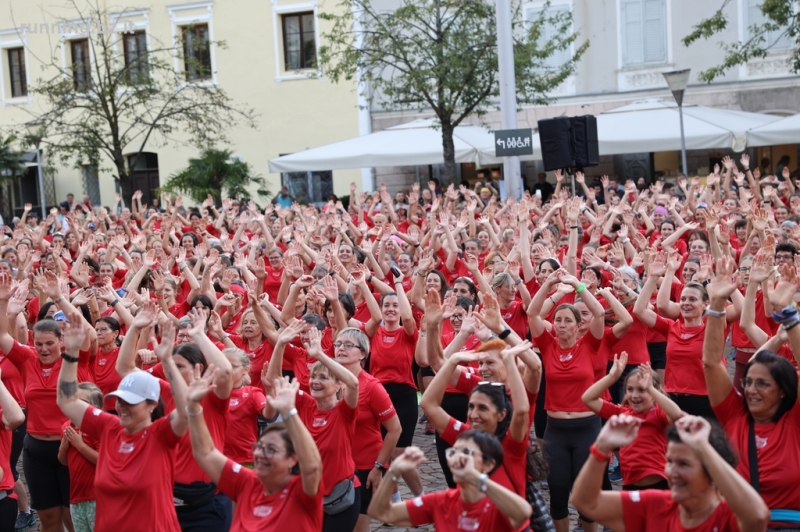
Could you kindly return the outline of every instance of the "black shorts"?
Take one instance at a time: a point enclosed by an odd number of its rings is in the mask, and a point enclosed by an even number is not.
[[[691,415],[704,417],[710,421],[718,421],[717,417],[710,404],[709,396],[705,395],[700,395],[677,393],[669,393],[668,395],[680,408],[684,412]]]
[[[405,448],[411,446],[413,442],[413,438],[417,423],[418,408],[417,399],[417,391],[412,387],[406,384],[396,383],[382,383],[389,396],[396,411],[401,424],[402,432],[397,444],[396,448]],[[382,426],[382,436],[385,437],[385,430]]]
[[[367,487],[367,478],[372,469],[368,469],[366,470],[356,470],[355,473],[359,480],[361,485],[358,489],[360,493],[360,514],[366,515],[372,498],[373,492],[373,487]]]
[[[23,449],[23,445],[27,430],[27,416],[24,422],[12,431],[12,442],[10,458],[10,469],[13,475],[15,482],[21,477],[17,469],[17,465]],[[25,409],[22,411],[26,413]]]
[[[58,452],[61,441],[42,441],[27,435],[24,440],[23,455],[23,467],[31,497],[30,506],[37,510],[44,510],[60,506],[69,507],[70,482],[68,468],[58,461]]]
[[[652,369],[665,369],[666,365],[666,352],[667,342],[657,342],[655,343],[647,343],[647,346]]]
[[[422,377],[435,377],[435,373],[433,369],[429,366],[425,367],[421,367],[421,373]]]

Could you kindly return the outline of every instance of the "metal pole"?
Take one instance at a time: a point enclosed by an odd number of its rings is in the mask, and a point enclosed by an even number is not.
[[[683,172],[688,178],[688,170],[687,163],[685,142],[684,127],[683,115],[682,110],[682,105],[679,105],[680,130],[681,136],[681,146],[682,168]]]
[[[501,119],[502,129],[517,129],[517,110],[515,74],[514,65],[512,25],[510,0],[496,0],[496,26],[498,54]],[[503,173],[505,181],[507,196],[521,199],[522,195],[520,164],[519,156],[503,157]]]
[[[37,161],[38,184],[39,186],[39,198],[41,209],[41,220],[44,221],[47,217],[44,191],[42,171],[41,154],[40,147],[41,139],[37,139],[36,143]]]

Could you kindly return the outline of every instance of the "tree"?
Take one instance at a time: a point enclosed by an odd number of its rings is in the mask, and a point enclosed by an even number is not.
[[[238,124],[255,128],[254,110],[236,106],[222,89],[207,81],[211,75],[209,53],[210,46],[223,47],[223,42],[211,43],[201,27],[189,27],[175,43],[162,44],[151,34],[148,40],[127,29],[122,21],[125,14],[113,14],[103,9],[98,0],[94,0],[87,13],[83,12],[73,0],[72,6],[79,16],[78,21],[62,21],[61,32],[80,31],[86,38],[87,44],[77,50],[65,50],[68,58],[73,51],[84,55],[85,60],[63,68],[58,48],[51,58],[42,60],[45,73],[54,73],[50,79],[38,79],[31,92],[41,97],[48,112],[34,118],[44,123],[43,143],[60,163],[91,164],[101,169],[101,162],[110,163],[125,200],[130,201],[134,186],[130,173],[138,158],[151,145],[190,145],[203,149],[227,142],[227,129]],[[182,69],[175,69],[175,58]],[[128,152],[134,154],[126,161]]]
[[[482,116],[493,107],[499,94],[497,49],[494,2],[483,0],[461,0],[446,2],[439,0],[402,0],[399,9],[387,13],[380,10],[369,0],[341,0],[335,12],[320,14],[322,18],[332,23],[331,30],[324,33],[320,54],[323,71],[336,82],[360,77],[371,88],[366,97],[387,109],[432,109],[441,127],[445,174],[450,178],[455,176],[453,129],[470,115]],[[572,16],[568,11],[550,12],[549,2],[534,21],[524,22],[519,4],[515,6],[513,15],[515,67],[518,102],[544,104],[552,100],[546,95],[573,74],[579,59],[588,47],[588,41],[581,44],[570,57],[569,50],[579,37],[572,29]],[[547,59],[557,53],[565,60],[554,66]]]
[[[6,184],[14,182],[20,174],[24,173],[26,169],[22,161],[22,152],[16,150],[13,146],[17,139],[14,135],[9,135],[4,139],[0,135],[0,199],[2,197],[4,190]]]
[[[252,169],[249,164],[240,160],[232,160],[232,152],[228,150],[209,149],[204,151],[200,158],[193,158],[189,160],[189,166],[171,176],[162,191],[169,193],[181,193],[186,194],[197,202],[202,202],[210,195],[219,206],[223,197],[234,198],[246,201],[251,199],[249,188],[252,184],[257,186],[256,194],[261,198],[266,199],[270,194],[266,187],[266,181],[261,175],[252,175]]]
[[[755,58],[765,58],[780,39],[790,38],[792,42],[791,57],[791,68],[794,73],[800,72],[800,13],[794,10],[794,0],[764,0],[759,8],[764,17],[764,22],[753,24],[749,27],[747,40],[733,43],[720,43],[725,55],[722,63],[699,73],[698,78],[704,81],[711,82],[729,69],[746,63]],[[735,10],[738,5],[730,0],[723,0],[719,9],[711,16],[693,27],[693,31],[681,41],[687,47],[701,39],[708,39],[727,28],[729,20],[726,8],[731,4],[730,10]]]

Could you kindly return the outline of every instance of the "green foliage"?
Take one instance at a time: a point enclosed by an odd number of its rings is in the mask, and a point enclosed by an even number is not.
[[[22,162],[22,153],[16,150],[13,146],[16,140],[15,135],[8,135],[5,139],[0,136],[0,183],[8,181],[13,181],[17,176],[25,171],[25,167]]]
[[[226,142],[228,129],[239,124],[255,128],[255,111],[235,105],[223,90],[209,81],[212,74],[204,66],[210,42],[196,41],[187,47],[180,36],[175,42],[163,44],[153,35],[148,36],[148,49],[128,66],[122,56],[123,40],[129,35],[121,31],[96,31],[117,19],[98,0],[94,1],[86,13],[73,3],[78,20],[89,28],[88,37],[92,72],[90,82],[79,84],[73,79],[74,69],[72,65],[64,67],[61,62],[61,50],[56,49],[43,71],[52,77],[33,82],[31,92],[41,99],[47,112],[37,117],[45,123],[43,144],[60,164],[92,164],[103,170],[114,172],[127,202],[134,191],[129,169],[143,152],[168,145],[189,145],[204,149]],[[177,55],[180,72],[175,72],[174,59]],[[214,42],[213,46],[224,47],[224,42]],[[127,155],[135,156],[128,166]],[[188,49],[190,57],[183,57]]]
[[[367,98],[387,109],[432,109],[441,125],[447,174],[454,175],[454,157],[452,130],[470,115],[481,116],[495,107],[499,92],[497,46],[494,3],[483,0],[436,1],[428,0],[403,0],[401,6],[393,12],[381,12],[368,0],[340,0],[335,13],[325,12],[319,16],[331,24],[330,30],[324,32],[320,55],[323,72],[335,82],[355,79],[356,74],[371,87]],[[542,104],[552,101],[547,95],[573,73],[580,58],[588,47],[588,41],[577,46],[578,34],[573,31],[571,12],[554,13],[548,10],[549,2],[537,20],[530,23],[523,22],[521,8],[518,2],[513,9],[515,67],[518,102]],[[556,68],[546,67],[547,59],[558,50],[569,50],[575,42],[577,48],[570,59]],[[553,24],[558,30],[552,39],[543,38],[545,24]],[[362,14],[359,18],[363,42],[359,45],[353,12]]]
[[[778,32],[780,36],[788,36],[792,41],[791,57],[790,59],[792,72],[800,72],[800,13],[795,13],[793,0],[764,0],[760,8],[766,20],[761,24],[753,24],[748,29],[749,37],[746,41],[731,43],[719,43],[725,54],[723,62],[700,73],[698,78],[709,83],[732,68],[744,64],[753,59],[767,57],[771,50],[771,46],[767,38],[768,34]],[[729,0],[723,0],[721,7],[710,17],[695,25],[692,32],[681,40],[686,47],[701,39],[709,39],[728,27],[728,11],[735,9],[737,4]],[[726,10],[730,4],[730,9]]]
[[[253,174],[252,167],[247,163],[240,160],[231,160],[232,152],[228,150],[207,149],[203,151],[200,158],[193,158],[189,160],[189,166],[171,176],[162,191],[169,193],[178,193],[187,195],[198,203],[202,202],[210,195],[219,206],[223,197],[234,198],[246,201],[251,199],[249,188],[254,185],[257,187],[256,194],[263,199],[267,199],[270,193],[266,188],[266,181],[262,176]]]

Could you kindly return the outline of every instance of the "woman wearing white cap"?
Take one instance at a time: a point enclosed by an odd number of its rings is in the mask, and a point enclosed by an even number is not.
[[[64,336],[65,351],[58,382],[58,405],[75,426],[100,443],[95,480],[97,506],[95,528],[99,532],[114,530],[146,530],[158,532],[180,532],[172,495],[174,479],[175,450],[188,425],[185,408],[187,387],[172,358],[175,329],[171,322],[162,326],[162,343],[155,348],[171,387],[175,410],[166,418],[160,405],[161,386],[159,380],[146,372],[134,371],[124,377],[116,391],[108,395],[116,398],[116,407],[119,417],[104,412],[80,400],[77,394],[77,356],[85,334],[83,321],[76,319],[70,321]],[[160,418],[157,410],[162,410]]]

